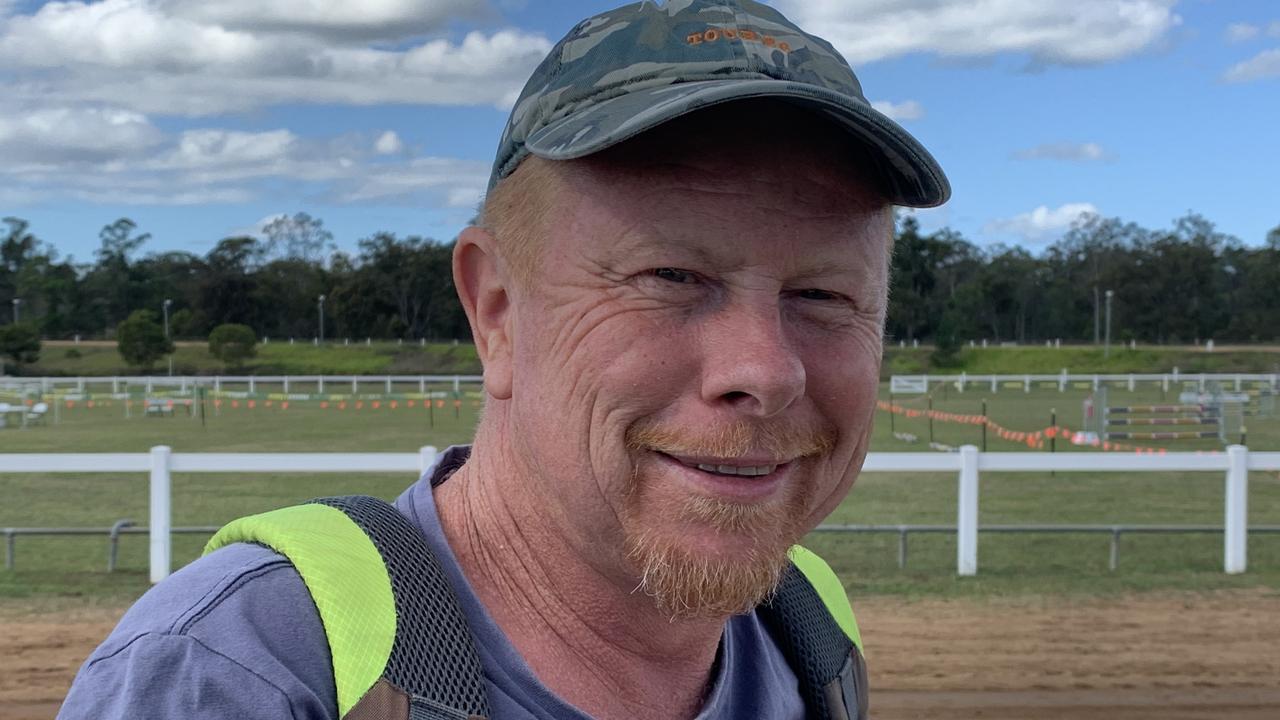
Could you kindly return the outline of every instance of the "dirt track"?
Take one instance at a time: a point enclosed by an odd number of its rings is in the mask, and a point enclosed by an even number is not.
[[[1146,596],[1113,600],[911,601],[878,598],[855,603],[869,651],[873,688],[873,717],[882,720],[906,719],[1063,720],[1092,716],[1109,720],[1280,719],[1280,591],[1250,591],[1200,595]],[[120,611],[84,609],[28,616],[11,611],[0,613],[0,717],[21,720],[52,717],[79,663],[112,626]]]

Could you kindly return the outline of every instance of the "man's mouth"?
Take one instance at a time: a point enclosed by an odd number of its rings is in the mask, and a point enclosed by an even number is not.
[[[723,476],[746,477],[758,477],[768,475],[787,463],[781,462],[748,461],[710,458],[689,458],[671,455],[667,456],[686,466],[698,469],[704,472]]]

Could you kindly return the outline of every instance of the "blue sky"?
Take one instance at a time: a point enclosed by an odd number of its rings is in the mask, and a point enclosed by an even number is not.
[[[223,236],[255,232],[275,215],[304,211],[323,220],[344,249],[380,229],[448,240],[473,216],[509,105],[537,61],[576,21],[613,6],[610,2],[513,0],[113,0],[50,3],[0,0],[0,215],[26,218],[40,238],[79,260],[91,260],[101,226],[127,216],[152,235],[145,250],[207,252]],[[833,42],[853,64],[869,98],[923,141],[946,168],[956,192],[948,206],[918,213],[926,230],[950,225],[978,244],[1015,243],[1036,251],[1057,239],[1082,212],[1097,212],[1161,229],[1188,211],[1197,211],[1249,245],[1258,245],[1280,219],[1280,2],[1256,0],[773,0],[793,21]]]

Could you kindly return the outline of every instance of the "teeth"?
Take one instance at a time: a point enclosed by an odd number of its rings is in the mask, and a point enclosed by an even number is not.
[[[696,467],[702,471],[724,475],[741,476],[746,476],[750,477],[766,475],[771,473],[778,467],[775,465],[753,466],[738,467],[726,465],[696,464]]]

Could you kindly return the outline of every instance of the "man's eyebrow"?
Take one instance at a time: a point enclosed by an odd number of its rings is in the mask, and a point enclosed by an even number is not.
[[[711,263],[715,257],[705,248],[697,244],[648,232],[633,231],[619,233],[616,244],[611,249],[612,254],[654,255],[678,251],[698,262]]]

